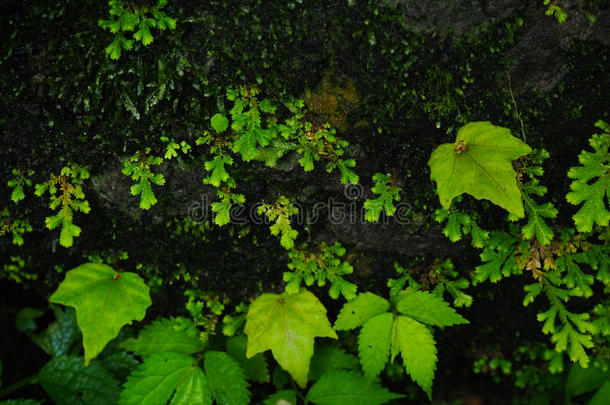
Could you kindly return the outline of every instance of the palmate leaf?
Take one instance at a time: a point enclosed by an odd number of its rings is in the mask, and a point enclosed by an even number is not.
[[[307,394],[306,400],[319,405],[374,405],[383,404],[395,399],[402,398],[403,395],[392,393],[375,382],[369,381],[360,373],[348,371],[330,371],[321,377],[311,388]]]
[[[520,191],[516,181],[516,173],[512,166],[512,161],[533,151],[530,147],[518,139],[512,136],[509,129],[493,125],[489,122],[471,122],[459,129],[455,143],[441,145],[434,150],[428,163],[431,169],[431,179],[437,183],[437,190],[441,204],[445,209],[449,208],[453,199],[461,194],[466,193],[478,199],[487,199],[511,213],[521,218],[525,215]]]
[[[169,352],[187,354],[191,354],[199,352],[205,348],[205,344],[199,339],[197,330],[193,327],[191,330],[187,329],[175,319],[162,318],[146,326],[140,333],[137,339],[129,338],[120,345],[127,350],[141,357],[146,357],[154,353]]]
[[[575,180],[570,184],[571,192],[566,195],[567,202],[576,205],[584,204],[573,217],[574,222],[579,232],[590,232],[595,224],[605,227],[610,223],[610,211],[607,206],[610,202],[610,126],[601,120],[595,124],[605,132],[594,136],[588,141],[594,150],[593,153],[586,151],[581,152],[578,158],[581,166],[571,168],[567,176]]]
[[[326,316],[326,309],[313,294],[306,290],[302,290],[299,294],[264,294],[259,297],[250,305],[244,330],[248,337],[247,348],[247,358],[270,349],[275,359],[283,369],[289,372],[294,379],[301,387],[305,387],[311,358],[313,354],[314,337],[325,337],[338,338]]]
[[[62,356],[53,359],[42,368],[38,374],[41,385],[55,403],[65,405],[116,405],[120,393],[119,382],[102,368],[97,361],[92,363],[88,367],[84,366],[82,357]]]
[[[74,307],[76,311],[77,321],[83,335],[83,343],[85,354],[85,366],[102,351],[107,342],[116,337],[123,326],[130,323],[134,320],[143,320],[146,310],[151,304],[149,289],[140,277],[134,273],[126,272],[120,274],[107,265],[98,263],[86,263],[67,272],[65,279],[48,300],[51,302]]]
[[[126,405],[146,404],[151,405],[166,405],[176,390],[176,394],[170,405],[183,404],[212,405],[211,395],[205,375],[191,356],[183,354],[166,352],[167,353],[156,353],[145,359],[143,363],[129,376],[120,395],[119,404]]]

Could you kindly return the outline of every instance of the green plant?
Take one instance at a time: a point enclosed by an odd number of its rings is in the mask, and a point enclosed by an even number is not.
[[[7,186],[13,189],[10,197],[12,201],[16,204],[25,198],[25,187],[32,187],[32,182],[30,178],[34,173],[33,169],[26,172],[22,172],[21,170],[14,168],[11,172],[14,177],[7,182]]]
[[[46,217],[45,222],[47,228],[52,230],[58,227],[61,227],[59,242],[61,246],[68,247],[72,246],[74,237],[78,237],[82,229],[73,223],[73,213],[79,211],[87,214],[90,210],[89,204],[82,189],[83,182],[90,177],[88,170],[73,163],[72,165],[63,167],[59,175],[52,175],[48,181],[35,185],[35,194],[40,197],[48,191],[51,200],[49,206],[52,210],[59,209],[57,215]]]
[[[282,195],[278,198],[274,204],[262,204],[257,209],[258,214],[264,214],[271,221],[275,222],[270,228],[271,234],[275,236],[280,235],[280,244],[286,249],[292,249],[294,246],[294,241],[298,235],[298,232],[291,227],[290,216],[298,214],[298,208],[296,208],[288,198]]]
[[[365,219],[370,222],[374,222],[378,221],[382,211],[389,216],[393,216],[396,210],[394,203],[400,201],[400,194],[401,189],[396,184],[396,178],[389,174],[377,173],[373,175],[373,180],[376,184],[371,189],[374,194],[379,194],[378,198],[365,200],[364,204],[365,214]]]
[[[97,24],[104,29],[109,30],[115,37],[112,43],[106,47],[105,51],[113,59],[119,59],[123,51],[127,51],[133,49],[133,40],[126,38],[125,33],[133,31],[137,28],[133,35],[133,39],[140,42],[145,46],[149,45],[153,42],[154,38],[150,30],[152,28],[157,28],[161,30],[169,29],[174,30],[176,26],[176,19],[169,17],[165,12],[161,11],[167,4],[168,0],[158,0],[157,5],[150,7],[137,5],[132,3],[128,0],[108,0],[110,19],[100,19]]]
[[[137,152],[123,162],[124,166],[122,172],[124,175],[129,176],[138,183],[131,186],[130,191],[133,196],[140,195],[140,201],[139,206],[143,209],[148,210],[158,202],[152,189],[152,184],[161,186],[165,184],[165,179],[162,173],[153,173],[150,166],[157,166],[163,164],[163,158],[156,156],[150,155],[151,149],[147,147],[143,153]]]
[[[546,12],[546,16],[554,16],[559,23],[561,24],[567,20],[568,14],[558,5],[556,1],[548,0],[544,0],[543,5],[548,6]]]

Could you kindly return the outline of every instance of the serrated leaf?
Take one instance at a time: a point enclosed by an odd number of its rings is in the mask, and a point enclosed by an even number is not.
[[[107,342],[116,337],[123,326],[143,319],[147,308],[151,305],[148,287],[138,275],[128,272],[118,273],[105,264],[95,263],[86,263],[67,272],[64,280],[50,298],[50,302],[74,307],[76,311],[77,321],[83,335],[83,344],[85,351],[85,366],[102,351]]]
[[[512,136],[509,129],[493,125],[489,122],[471,122],[459,129],[455,143],[441,145],[434,150],[428,163],[431,169],[431,179],[437,183],[437,190],[441,204],[445,209],[449,208],[453,199],[461,194],[466,193],[478,199],[487,199],[521,218],[525,215],[520,191],[517,185],[516,174],[511,162],[516,159],[531,152],[531,148],[520,140]]]
[[[169,405],[212,405],[212,400],[210,391],[206,377],[203,372],[199,367],[195,367],[192,372],[179,385]]]
[[[239,363],[247,378],[253,381],[262,383],[270,381],[270,376],[266,359],[263,354],[260,353],[251,358],[246,358],[247,340],[246,336],[240,335],[231,338],[227,340],[227,351],[231,357]]]
[[[201,404],[211,404],[211,397],[207,386],[207,382],[196,361],[189,355],[168,352],[166,353],[156,353],[145,359],[143,363],[129,376],[120,395],[119,404],[124,405],[137,405],[141,404],[154,405],[166,405],[174,392],[181,389],[184,384],[188,384],[186,388],[182,390],[177,403],[184,398],[194,402],[196,394]],[[192,386],[194,390],[188,390],[188,386]],[[195,387],[200,390],[195,392]]]
[[[420,322],[431,325],[440,326],[449,326],[459,324],[465,324],[469,322],[455,311],[449,304],[440,297],[434,294],[424,291],[416,291],[409,288],[406,293],[402,294],[400,299],[397,303],[396,307],[398,311]]]
[[[228,127],[229,122],[226,116],[220,113],[218,113],[211,117],[211,125],[214,130],[218,133],[224,132]]]
[[[317,380],[325,373],[332,370],[359,370],[359,360],[353,355],[347,353],[342,349],[333,345],[326,345],[316,349],[311,361],[309,373],[309,379],[313,381]]]
[[[392,313],[386,312],[375,316],[364,323],[358,337],[358,351],[363,370],[366,377],[370,379],[374,378],[384,369],[389,357],[392,334],[392,327],[394,319]]]
[[[209,386],[213,397],[218,404],[245,405],[249,404],[250,393],[248,390],[248,384],[242,371],[238,363],[230,356],[224,352],[212,351],[205,352],[204,366]]]
[[[17,203],[25,198],[25,194],[24,191],[23,186],[19,185],[16,185],[12,192],[10,197],[13,202]]]
[[[437,359],[437,352],[433,335],[427,327],[417,321],[405,316],[398,316],[395,321],[396,329],[397,341],[404,364],[407,372],[411,377],[427,394],[430,399],[431,391]]]
[[[335,329],[340,330],[347,330],[356,328],[362,325],[371,318],[379,314],[386,312],[390,307],[390,303],[383,298],[369,292],[365,292],[358,295],[359,296],[355,299],[346,303],[341,310],[334,325]]]
[[[528,219],[527,224],[522,227],[522,233],[525,239],[529,239],[535,236],[542,245],[548,245],[553,240],[554,234],[550,227],[545,222],[544,218],[556,218],[558,210],[549,202],[542,205],[537,204],[536,202],[527,195],[524,195],[525,209]]]
[[[53,310],[55,314],[56,320],[48,326],[46,330],[39,334],[32,336],[32,340],[48,354],[53,357],[58,357],[68,353],[76,341],[80,338],[81,334],[76,322],[76,318],[74,310],[70,308],[61,309],[53,306]]]
[[[196,329],[186,330],[174,319],[161,318],[146,326],[140,333],[137,339],[133,338],[128,339],[121,344],[124,349],[142,357],[146,357],[154,353],[169,352],[187,354],[191,354],[199,352],[205,348],[205,344],[199,339]]]
[[[53,359],[42,368],[38,375],[40,383],[49,396],[55,403],[65,405],[116,405],[120,393],[119,382],[110,375],[96,362],[91,363],[88,367],[84,366],[82,357],[62,356]]]
[[[275,359],[284,370],[288,371],[295,380],[301,387],[305,387],[311,358],[313,354],[314,337],[325,337],[338,338],[328,321],[325,308],[313,294],[306,290],[296,294],[264,294],[257,298],[250,306],[244,331],[248,338],[247,357],[252,357],[256,354],[267,350],[271,350]]]
[[[320,378],[311,388],[307,394],[306,399],[314,404],[323,405],[374,405],[383,404],[395,399],[402,398],[404,395],[392,393],[375,382],[369,381],[360,373],[347,371],[331,371]]]

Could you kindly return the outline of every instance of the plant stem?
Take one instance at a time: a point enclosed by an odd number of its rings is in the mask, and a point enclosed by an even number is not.
[[[1,398],[30,384],[35,384],[39,382],[38,375],[34,374],[6,387],[0,391],[0,398]]]

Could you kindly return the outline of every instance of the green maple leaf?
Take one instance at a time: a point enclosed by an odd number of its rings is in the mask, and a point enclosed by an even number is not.
[[[51,360],[40,370],[38,376],[40,383],[51,399],[57,404],[70,405],[80,405],[84,404],[99,405],[116,405],[120,393],[119,382],[100,366],[99,362],[94,362],[86,367],[83,363],[83,358],[63,355]]]
[[[516,181],[516,173],[512,166],[512,161],[533,151],[530,147],[518,139],[512,136],[509,129],[493,125],[489,122],[472,122],[459,129],[455,143],[441,145],[434,150],[428,163],[431,170],[431,179],[437,182],[437,190],[441,204],[445,209],[449,208],[453,199],[461,194],[466,193],[478,199],[487,199],[521,218],[525,215],[520,191]]]
[[[107,342],[116,337],[123,326],[130,323],[134,320],[143,320],[146,310],[151,304],[148,287],[138,275],[129,272],[119,273],[107,265],[98,263],[86,263],[67,272],[65,279],[50,297],[49,302],[75,307],[77,322],[82,332],[86,365],[101,352]]]
[[[311,356],[313,355],[314,337],[325,337],[338,338],[328,321],[325,308],[313,294],[306,290],[296,294],[264,294],[257,298],[251,305],[248,312],[244,332],[248,336],[247,351],[247,357],[252,357],[256,354],[267,350],[271,350],[275,359],[284,370],[288,371],[301,388],[306,386]]]
[[[146,404],[151,405],[166,405],[175,391],[177,392],[169,405],[187,404],[208,405],[212,404],[211,392],[205,375],[194,359],[188,355],[169,352],[165,353],[156,353],[145,359],[128,378],[120,395],[119,404],[124,405]]]
[[[403,395],[392,393],[375,382],[369,381],[360,373],[348,371],[330,371],[322,376],[311,388],[307,394],[306,400],[319,405],[377,405],[386,403],[394,399],[403,398]]]
[[[593,153],[586,151],[581,152],[578,158],[581,166],[571,168],[567,176],[575,180],[570,184],[571,192],[566,195],[567,201],[575,205],[584,204],[573,217],[576,226],[579,232],[591,232],[595,223],[603,227],[609,226],[610,218],[610,211],[607,204],[610,204],[610,126],[601,120],[595,124],[605,132],[594,136],[588,141],[594,150]]]
[[[205,344],[199,339],[198,332],[194,326],[187,328],[181,323],[179,319],[171,319],[163,318],[153,322],[145,327],[139,334],[137,339],[133,338],[128,339],[121,343],[121,346],[127,350],[141,357],[146,357],[154,353],[166,352],[170,352],[186,354],[191,354],[199,352],[205,348]]]

